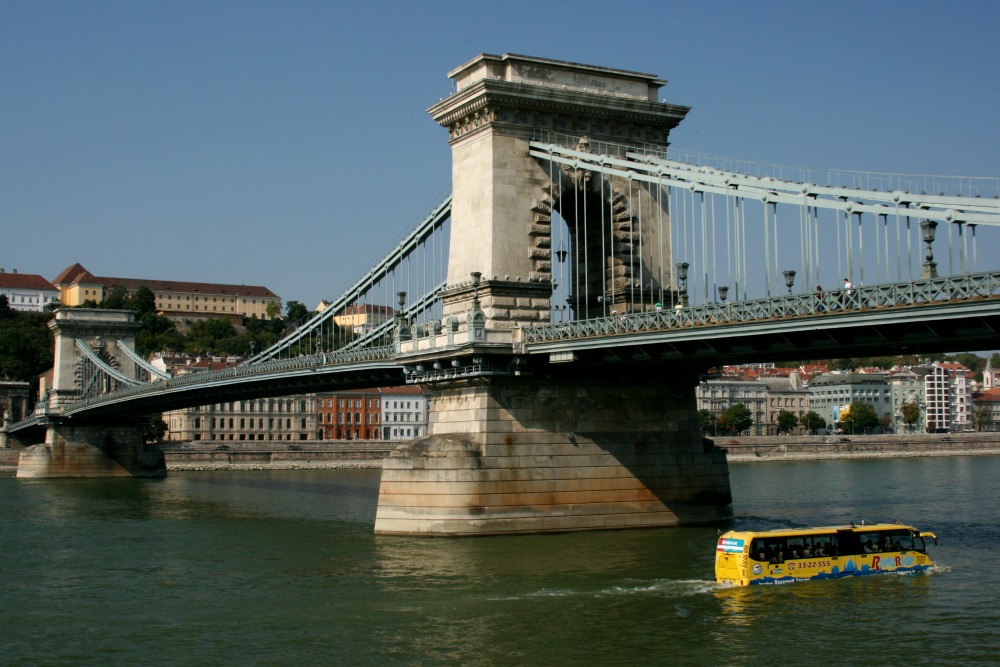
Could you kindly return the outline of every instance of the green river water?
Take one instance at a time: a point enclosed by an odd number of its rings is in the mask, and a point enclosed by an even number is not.
[[[1000,663],[1000,456],[731,464],[736,528],[764,528],[897,519],[937,533],[941,543],[930,551],[939,564],[930,575],[871,577],[730,590],[712,583],[716,527],[459,539],[386,537],[372,535],[379,474],[377,470],[178,472],[163,480],[0,480],[0,665],[547,665],[960,665]]]

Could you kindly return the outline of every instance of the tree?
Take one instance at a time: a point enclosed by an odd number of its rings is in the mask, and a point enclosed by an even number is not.
[[[179,352],[185,348],[185,339],[176,329],[174,322],[167,317],[153,313],[146,313],[140,316],[141,327],[136,336],[136,351],[146,357],[154,351],[168,350]]]
[[[309,315],[309,311],[305,305],[295,300],[289,300],[286,305],[286,309],[287,319],[293,323],[297,323],[306,319]]]
[[[700,428],[703,435],[712,435],[716,434],[716,420],[713,414],[708,409],[700,409],[698,413]]]
[[[156,415],[151,421],[142,428],[143,438],[146,443],[156,443],[160,442],[167,431],[167,425],[163,420],[161,415]]]
[[[9,304],[9,300],[6,294],[0,294],[0,318],[9,318],[13,316],[14,311],[10,308]]]
[[[150,289],[145,286],[141,286],[128,299],[125,306],[135,311],[140,315],[156,312],[155,299],[155,295]]]
[[[33,382],[40,375],[53,366],[54,334],[47,324],[52,317],[51,313],[34,313],[11,311],[0,318],[0,379],[28,382]]]
[[[801,425],[810,433],[815,433],[816,430],[826,427],[826,421],[819,414],[814,411],[809,411],[799,418]]]
[[[750,428],[753,423],[752,413],[743,403],[738,403],[731,406],[718,417],[718,424],[721,429],[727,432],[737,434]]]
[[[857,366],[855,360],[848,358],[844,359],[840,359],[831,361],[828,367],[832,370],[848,371],[849,372],[854,370]]]
[[[879,419],[872,404],[857,400],[851,403],[848,413],[841,420],[841,428],[851,433],[865,433],[879,425]]]
[[[778,431],[781,432],[789,433],[798,425],[799,421],[798,417],[793,412],[786,410],[782,410],[778,413],[777,422]]]
[[[266,307],[265,311],[268,318],[272,320],[276,319],[280,316],[281,310],[281,306],[279,302],[269,302]]]
[[[992,412],[986,405],[976,404],[973,408],[973,423],[977,431],[992,430],[995,430],[996,425],[995,424],[991,430],[991,423]]]
[[[125,309],[127,306],[128,295],[124,287],[115,287],[106,294],[99,307],[103,309]]]
[[[916,401],[912,401],[914,402],[901,404],[900,408],[900,412],[902,416],[904,425],[906,425],[908,431],[912,432],[914,423],[915,425],[918,421],[920,416],[920,408]]]
[[[213,318],[197,321],[191,326],[186,345],[186,351],[198,354],[204,353],[211,354],[229,354],[237,336],[232,324],[229,320],[220,318]]]

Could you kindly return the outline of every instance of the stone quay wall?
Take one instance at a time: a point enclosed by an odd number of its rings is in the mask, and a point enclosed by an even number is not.
[[[726,451],[728,462],[754,462],[823,459],[875,458],[936,456],[1000,455],[1000,432],[981,433],[925,434],[803,436],[717,437],[713,439],[716,445]]]

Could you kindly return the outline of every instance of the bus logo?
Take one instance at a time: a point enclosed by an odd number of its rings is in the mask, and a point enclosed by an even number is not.
[[[744,539],[726,538],[721,538],[718,543],[717,551],[728,553],[742,553],[744,549]]]

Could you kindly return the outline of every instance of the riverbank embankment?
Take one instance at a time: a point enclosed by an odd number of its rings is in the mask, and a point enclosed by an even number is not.
[[[712,439],[717,446],[726,450],[729,462],[765,462],[807,460],[936,456],[977,456],[1000,455],[1000,433],[961,433],[955,434],[871,435],[867,436],[767,436],[716,437]],[[206,442],[163,445],[168,471],[268,470],[294,470],[360,468],[381,468],[383,460],[399,443],[353,441],[349,443],[339,442],[304,442],[300,444],[266,444],[262,442]],[[13,474],[17,469],[18,449],[0,450],[0,472]]]
[[[727,459],[731,462],[756,462],[833,459],[878,458],[936,456],[969,456],[1000,455],[1000,432],[985,433],[925,434],[876,435],[796,436],[717,437],[713,439],[716,445],[727,451]]]
[[[166,443],[162,446],[168,471],[266,470],[289,470],[367,468],[382,468],[382,459],[401,443],[380,441],[322,442],[305,442],[293,444],[284,444],[261,442],[227,442]],[[19,449],[0,450],[0,473],[16,473]]]

